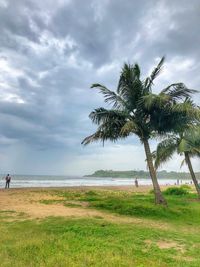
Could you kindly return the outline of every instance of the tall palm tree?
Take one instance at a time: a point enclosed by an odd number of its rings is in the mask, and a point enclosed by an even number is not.
[[[157,169],[159,166],[167,161],[172,158],[172,157],[175,152],[179,154],[180,155],[184,155],[184,160],[181,165],[185,162],[187,164],[189,171],[197,192],[198,196],[199,199],[200,197],[200,188],[192,166],[191,159],[191,157],[196,157],[194,156],[200,157],[200,127],[196,127],[194,126],[187,129],[178,135],[173,135],[168,137],[158,144],[157,149],[155,155],[155,168]]]
[[[162,195],[153,164],[151,152],[149,144],[149,139],[153,137],[156,133],[165,133],[172,130],[177,122],[177,118],[180,117],[180,123],[184,123],[185,117],[188,113],[183,106],[179,102],[179,107],[172,109],[178,99],[180,100],[186,97],[189,97],[193,90],[188,89],[181,83],[173,84],[164,89],[159,95],[152,94],[152,86],[155,79],[159,74],[162,68],[164,61],[164,56],[153,70],[150,76],[145,79],[141,79],[141,72],[138,64],[133,65],[125,64],[122,69],[116,92],[110,90],[102,84],[94,84],[90,87],[97,88],[103,94],[105,102],[112,105],[112,109],[98,108],[91,112],[89,116],[93,123],[97,124],[98,127],[95,133],[85,138],[82,142],[82,144],[86,145],[92,142],[100,140],[103,141],[110,140],[114,142],[120,139],[125,138],[133,134],[137,135],[144,146],[148,166],[153,185],[155,196],[155,204],[166,204],[166,201]]]

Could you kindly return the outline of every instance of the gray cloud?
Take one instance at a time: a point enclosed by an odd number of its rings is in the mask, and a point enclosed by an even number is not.
[[[35,151],[30,157],[29,161],[34,161],[36,157],[48,157],[54,163],[61,154],[63,163],[65,158],[73,166],[78,159],[77,171],[85,171],[84,162],[88,161],[100,153],[99,144],[83,149],[80,144],[81,140],[95,129],[87,117],[92,108],[103,105],[102,98],[93,90],[89,90],[90,85],[95,82],[102,82],[114,90],[120,70],[124,61],[133,62],[137,61],[141,64],[144,75],[148,73],[150,69],[163,54],[167,56],[166,66],[162,76],[158,79],[155,90],[159,89],[172,82],[182,81],[192,88],[199,89],[200,79],[199,74],[200,66],[199,61],[200,55],[199,48],[200,38],[199,33],[200,11],[200,5],[198,0],[186,1],[170,1],[146,0],[138,1],[90,0],[86,2],[79,0],[61,0],[57,1],[49,0],[40,1],[36,0],[0,0],[0,48],[0,146],[6,155],[6,146],[12,158],[13,151]],[[10,160],[10,165],[7,157],[1,155],[4,159],[3,168],[22,166],[19,161]],[[134,138],[121,143],[122,147],[133,142],[136,146],[140,146]],[[110,157],[110,168],[117,166],[115,157]],[[142,164],[145,168],[142,158],[133,168]],[[130,161],[127,157],[127,164],[123,168],[129,168]],[[107,166],[103,158],[100,166]],[[199,95],[195,97],[196,101],[200,101]],[[58,172],[61,165],[56,166]]]

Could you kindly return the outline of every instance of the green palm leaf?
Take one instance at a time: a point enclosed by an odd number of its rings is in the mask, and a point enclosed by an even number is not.
[[[169,85],[169,86],[162,90],[160,94],[165,94],[169,96],[172,100],[177,100],[181,99],[188,98],[193,94],[199,92],[197,91],[192,89],[188,89],[185,85],[184,83],[176,83]]]
[[[127,136],[134,133],[138,135],[139,135],[140,130],[138,126],[138,124],[133,121],[127,121],[123,126],[121,129],[120,133],[123,135],[127,135]]]
[[[159,63],[158,64],[153,70],[150,76],[146,78],[144,82],[145,88],[146,89],[149,91],[150,90],[152,85],[153,85],[153,82],[157,77],[160,73],[162,69],[165,59],[165,57],[162,57]]]
[[[108,103],[109,103],[113,104],[113,108],[117,108],[122,109],[126,107],[126,103],[125,102],[119,95],[114,92],[110,90],[106,87],[100,84],[94,84],[90,87],[93,88],[98,88],[100,92],[104,95],[105,102]]]
[[[90,113],[89,117],[92,121],[94,123],[98,125],[102,124],[100,123],[105,123],[107,122],[112,123],[112,121],[115,121],[117,123],[125,120],[127,116],[126,112],[121,111],[117,110],[109,110],[102,107],[96,109]]]
[[[167,139],[162,141],[162,142],[158,144],[156,153],[155,166],[156,169],[162,165],[160,164],[162,164],[166,162],[170,159],[171,159],[174,153],[176,152],[177,148],[177,139],[174,137],[172,137]]]

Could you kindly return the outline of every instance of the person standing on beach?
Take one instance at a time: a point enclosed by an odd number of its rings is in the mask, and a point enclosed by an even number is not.
[[[135,180],[135,186],[138,187],[139,185],[138,186],[138,181],[136,177]]]
[[[5,179],[6,181],[5,189],[10,187],[10,185],[11,177],[8,173]]]

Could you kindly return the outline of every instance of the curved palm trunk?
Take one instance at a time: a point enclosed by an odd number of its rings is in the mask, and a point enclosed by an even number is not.
[[[153,185],[155,197],[155,202],[156,204],[160,204],[167,205],[167,203],[163,196],[159,186],[157,178],[155,169],[154,168],[151,153],[149,143],[147,139],[146,139],[144,140],[143,140],[146,156],[149,170]]]
[[[191,177],[194,183],[198,196],[199,200],[200,198],[200,188],[194,172],[193,169],[190,159],[188,152],[183,153],[185,154],[185,159],[189,169]]]

